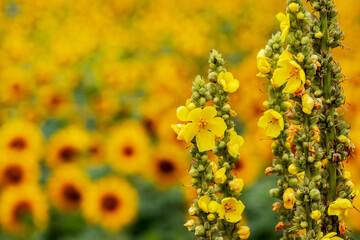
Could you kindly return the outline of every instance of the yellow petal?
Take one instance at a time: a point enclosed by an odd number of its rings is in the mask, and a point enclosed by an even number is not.
[[[208,204],[210,203],[211,199],[209,196],[203,195],[205,196],[200,197],[199,202],[198,200],[198,205],[200,209],[201,209],[205,212],[208,213],[209,209],[208,211]]]
[[[232,80],[228,82],[228,92],[231,93],[235,92],[239,87],[239,81],[236,79],[232,79]]]
[[[212,132],[218,137],[224,136],[223,135],[224,133],[227,128],[227,126],[225,122],[222,118],[218,117],[217,117],[208,121],[208,124],[206,128]]]
[[[272,78],[274,83],[278,86],[281,86],[286,83],[287,79],[290,77],[288,68],[282,67],[280,68],[278,68],[274,71],[273,78]],[[284,60],[279,60],[282,61]]]
[[[177,108],[176,113],[177,118],[181,121],[188,121],[189,110],[184,106],[181,106]]]
[[[208,106],[206,107],[202,110],[202,118],[207,121],[211,120],[213,118],[217,115],[217,111],[214,107]]]
[[[285,42],[287,36],[289,31],[290,27],[284,27],[286,28],[282,29],[281,41],[284,42]]]
[[[211,150],[215,147],[215,134],[205,129],[202,129],[196,136],[196,142],[200,152]]]
[[[185,141],[188,142],[190,142],[195,136],[198,132],[199,130],[199,126],[198,124],[193,122],[194,123],[189,123],[184,126],[181,131]]]
[[[283,92],[288,93],[293,93],[301,86],[301,82],[300,78],[297,78],[293,76],[293,77],[290,78],[287,83],[285,89],[284,87]]]
[[[276,16],[276,17],[279,22],[283,22],[286,21],[286,15],[283,13],[278,13]]]
[[[281,131],[281,129],[279,125],[275,124],[268,126],[266,134],[268,137],[275,138],[279,136]]]
[[[208,205],[209,212],[213,213],[216,212],[219,206],[219,205],[220,204],[215,201],[210,201],[210,203]]]
[[[196,108],[191,111],[190,112],[188,116],[188,121],[199,122],[202,116],[202,109],[200,108]]]

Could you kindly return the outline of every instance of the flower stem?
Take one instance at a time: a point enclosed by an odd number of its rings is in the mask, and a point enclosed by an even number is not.
[[[336,196],[336,169],[332,162],[331,144],[334,139],[336,135],[334,126],[327,129],[326,138],[326,145],[327,159],[331,161],[328,163],[329,181],[329,188],[328,201],[334,200]],[[321,30],[323,34],[321,41],[321,49],[324,53],[329,54],[328,37],[328,20],[327,11],[321,11],[320,14],[321,26]],[[330,95],[332,75],[330,70],[328,67],[327,73],[323,78],[323,87],[325,100],[330,100]],[[333,111],[329,110],[330,118],[333,119]]]

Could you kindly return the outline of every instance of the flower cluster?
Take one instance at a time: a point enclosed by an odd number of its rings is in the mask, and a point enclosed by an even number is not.
[[[208,77],[211,83],[206,84],[203,78],[199,76],[196,77],[192,89],[193,93],[191,99],[187,99],[186,106],[182,106],[177,109],[177,117],[182,123],[172,125],[173,130],[177,133],[178,139],[193,144],[190,153],[193,161],[189,172],[192,178],[191,182],[193,187],[197,190],[198,197],[189,209],[190,216],[194,216],[197,220],[191,219],[185,225],[190,231],[194,232],[198,239],[248,239],[250,232],[249,227],[240,225],[245,205],[238,199],[244,184],[242,178],[236,178],[231,172],[239,158],[239,149],[244,143],[244,139],[235,132],[233,118],[237,115],[228,103],[229,98],[228,94],[236,91],[239,86],[239,81],[223,67],[225,59],[216,51],[212,49],[209,60],[210,68]],[[211,101],[213,105],[209,105]]]
[[[269,78],[269,101],[263,105],[269,109],[259,121],[259,126],[267,129],[267,136],[274,139],[273,152],[276,157],[273,161],[273,166],[267,169],[266,173],[270,174],[274,173],[281,176],[277,187],[270,191],[271,195],[283,200],[274,204],[274,210],[278,212],[281,222],[277,225],[276,230],[283,229],[283,239],[291,239],[297,236],[302,239],[330,239],[337,233],[344,239],[348,239],[349,235],[344,220],[352,206],[351,202],[357,193],[357,190],[349,179],[349,173],[342,168],[341,162],[346,161],[350,155],[353,147],[349,138],[348,127],[337,112],[337,108],[343,105],[345,96],[342,92],[342,87],[338,85],[343,77],[340,71],[338,63],[333,63],[330,50],[341,45],[340,39],[343,35],[336,23],[336,12],[332,1],[310,1],[314,11],[319,11],[319,17],[310,14],[300,0],[288,1],[287,14],[279,13],[276,18],[280,21],[281,35],[275,36],[269,42],[265,49],[260,51],[257,57],[258,68],[260,72],[257,76]],[[284,50],[280,53],[276,52],[280,45]],[[282,207],[289,211],[281,211]],[[279,40],[274,45],[274,39]],[[288,100],[287,104],[281,101]]]

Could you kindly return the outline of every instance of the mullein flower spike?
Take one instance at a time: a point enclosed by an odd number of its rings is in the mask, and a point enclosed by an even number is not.
[[[223,66],[225,62],[220,54],[212,49],[209,60],[210,67],[208,76],[211,83],[207,83],[199,76],[195,79],[192,90],[193,94],[191,98],[187,100],[185,105],[178,108],[176,112],[177,118],[182,123],[170,125],[178,136],[178,140],[183,140],[193,145],[190,151],[192,160],[190,171],[192,187],[196,188],[198,197],[189,209],[190,216],[195,216],[196,220],[191,219],[184,224],[198,239],[222,239],[226,240],[241,239],[248,239],[250,234],[249,227],[240,225],[245,206],[239,198],[244,185],[243,180],[232,175],[231,171],[239,159],[239,150],[244,143],[244,139],[235,132],[233,119],[237,115],[227,102],[229,98],[228,94],[236,91],[239,87],[239,81],[229,72]],[[209,154],[217,155],[217,161],[209,161]],[[213,100],[213,106],[209,106],[208,100]]]
[[[336,11],[332,0],[309,0],[314,12],[319,14],[310,14],[306,9],[301,0],[287,0],[288,5],[286,13],[279,13],[276,17],[280,22],[281,34],[274,35],[269,41],[267,46],[257,55],[258,76],[269,78],[269,100],[264,105],[267,110],[259,121],[259,126],[267,129],[267,135],[275,141],[272,146],[275,157],[271,169],[271,173],[281,176],[276,187],[270,191],[272,196],[279,199],[274,208],[281,222],[276,226],[276,231],[283,230],[283,239],[350,239],[350,234],[346,227],[344,220],[352,207],[352,200],[358,194],[358,190],[350,180],[350,174],[341,167],[354,149],[349,136],[348,126],[339,116],[336,109],[345,103],[345,96],[340,85],[343,76],[338,63],[334,63],[331,49],[341,46],[341,39],[343,35],[337,24]],[[292,106],[286,107],[284,102],[289,99]],[[277,117],[270,117],[270,113],[276,112]],[[278,125],[276,131],[271,129]]]

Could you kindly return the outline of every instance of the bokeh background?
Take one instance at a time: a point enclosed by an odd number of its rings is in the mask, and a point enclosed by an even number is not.
[[[237,125],[245,139],[239,163],[233,172],[244,180],[245,188],[242,198],[246,206],[244,223],[251,227],[251,239],[280,239],[274,231],[277,220],[271,209],[272,200],[267,191],[276,184],[276,178],[263,176],[264,169],[271,163],[270,141],[266,139],[263,131],[256,126],[263,109],[261,104],[267,97],[265,80],[256,77],[256,54],[279,27],[275,15],[286,8],[286,0],[195,0],[0,0],[0,239],[68,240],[77,239],[171,240],[194,239],[183,225],[187,218],[187,209],[196,195],[190,186],[188,145],[178,141],[169,124],[177,122],[175,111],[191,94],[191,84],[197,74],[206,77],[209,51],[214,48],[221,52],[227,61],[226,66],[240,82],[240,89],[230,97],[232,106],[238,113]],[[336,0],[340,25],[345,33],[344,44],[348,49],[338,49],[334,54],[340,62],[346,77],[351,79],[344,81],[347,104],[341,111],[351,126],[351,140],[360,147],[360,110],[359,105],[360,75],[360,5],[358,0]],[[355,156],[348,164],[355,185],[360,184],[360,162]],[[353,210],[348,221],[356,240],[356,232],[360,231],[360,214]],[[356,199],[354,205],[360,208],[360,200]]]

